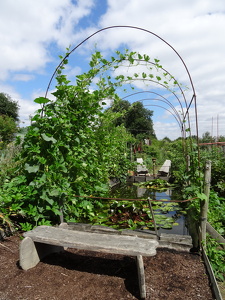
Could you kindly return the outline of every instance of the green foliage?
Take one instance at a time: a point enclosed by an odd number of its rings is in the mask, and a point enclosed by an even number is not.
[[[125,126],[135,137],[139,134],[145,134],[144,137],[152,138],[156,137],[154,132],[153,125],[151,118],[153,114],[153,112],[145,108],[144,107],[143,103],[139,102],[134,102],[131,106],[127,113],[126,119]]]
[[[210,195],[209,201],[209,205],[208,220],[212,226],[216,229],[218,233],[224,236],[225,236],[225,199],[221,197],[218,196],[218,193],[214,192],[216,191],[211,190]]]
[[[4,182],[15,170],[15,164],[18,164],[18,162],[15,162],[15,156],[18,155],[19,151],[20,151],[20,147],[19,145],[15,145],[15,142],[12,142],[5,146],[0,152],[0,187]]]
[[[110,177],[124,178],[131,167],[127,144],[134,142],[132,136],[127,132],[124,126],[114,126],[114,121],[118,114],[107,111],[102,111],[102,102],[106,99],[113,99],[117,102],[119,98],[115,90],[132,79],[128,76],[119,75],[113,79],[107,74],[107,70],[114,70],[125,63],[132,63],[134,54],[129,54],[126,50],[125,55],[117,51],[117,57],[108,61],[98,52],[94,53],[90,62],[90,71],[76,77],[76,85],[72,85],[63,72],[68,61],[64,60],[57,71],[56,82],[55,101],[42,97],[33,100],[42,106],[32,119],[32,124],[28,129],[22,143],[22,149],[17,159],[18,163],[14,171],[16,177],[12,172],[3,185],[0,192],[0,205],[6,216],[17,215],[18,223],[23,228],[30,228],[30,224],[34,226],[42,224],[54,224],[58,222],[62,207],[65,220],[81,219],[92,220],[96,213],[96,209],[101,205],[101,201],[93,201],[84,197],[90,195],[103,196],[108,193],[108,181]]]
[[[151,117],[153,116],[153,111],[151,111],[145,108],[144,107],[143,103],[139,102],[135,102],[131,104],[131,103],[125,100],[118,100],[120,101],[115,101],[112,105],[108,110],[111,110],[113,112],[120,112],[121,114],[115,121],[116,126],[117,125],[121,125],[123,124],[128,131],[135,137],[136,137],[137,139],[139,134],[141,137],[139,136],[139,139],[143,140],[145,138],[156,138]]]
[[[95,219],[96,224],[100,224],[110,226],[114,228],[121,229],[127,228],[128,229],[149,229],[154,230],[154,226],[153,219],[150,208],[148,203],[147,198],[155,199],[155,189],[150,188],[146,190],[145,188],[140,182],[140,186],[137,184],[128,185],[123,184],[118,188],[112,191],[111,195],[116,198],[131,199],[137,199],[137,189],[142,190],[142,185],[144,193],[141,192],[141,199],[146,199],[143,201],[120,201],[116,200],[104,201],[104,207],[100,215],[98,213]],[[153,210],[157,228],[173,229],[171,227],[178,225],[176,222],[176,218],[179,217],[179,212],[181,209],[178,204],[169,202],[165,202],[164,203],[165,199],[160,199],[163,201],[157,201],[151,200]],[[168,215],[168,212],[172,212],[177,211],[177,214],[172,217]],[[158,183],[163,184],[163,182],[165,187],[165,182],[160,180]],[[160,187],[159,190],[161,192]]]
[[[4,93],[0,93],[0,115],[2,115],[7,116],[11,118],[15,121],[18,121],[19,119],[18,111],[19,107],[17,102],[13,100],[12,100],[10,96]]]
[[[0,139],[3,143],[0,147],[1,148],[2,148],[8,143],[12,141],[15,135],[15,134],[18,130],[17,122],[19,118],[18,115],[18,111],[19,107],[17,103],[18,102],[13,101],[9,95],[2,93],[0,93]]]
[[[116,113],[106,110],[99,119],[99,126],[96,130],[96,135],[98,138],[98,150],[99,160],[103,162],[107,162],[107,170],[110,177],[114,177],[118,178],[123,182],[126,178],[127,172],[129,169],[133,169],[133,165],[130,161],[129,152],[127,145],[134,142],[135,140],[123,125],[115,126],[115,120],[118,116],[118,113]]]
[[[105,212],[104,215],[100,214],[100,218],[98,214],[93,222],[96,224],[100,224],[110,226],[117,229],[126,229],[124,228],[135,230],[133,229],[141,228],[144,226],[147,228],[153,228],[152,217],[149,209],[146,203],[138,201],[133,202],[129,201],[120,201],[114,200],[116,201],[112,201],[105,203],[103,212]]]
[[[133,166],[130,162],[130,144],[134,143],[133,135],[139,139],[143,133],[143,127],[147,132],[148,136],[155,136],[151,120],[152,112],[144,108],[141,102],[129,105],[125,102],[121,109],[115,111],[102,109],[102,105],[106,99],[114,102],[114,104],[120,106],[119,92],[134,88],[134,82],[139,80],[147,86],[152,83],[162,84],[170,90],[169,83],[176,87],[177,83],[173,77],[166,73],[162,74],[162,67],[158,60],[154,59],[154,68],[149,56],[127,51],[123,53],[117,51],[115,56],[108,61],[97,50],[92,56],[90,63],[90,70],[83,74],[76,77],[76,84],[72,85],[64,73],[67,59],[63,60],[58,69],[56,78],[57,82],[54,101],[47,98],[41,97],[33,100],[42,106],[32,119],[32,124],[29,128],[21,144],[22,149],[17,158],[17,164],[12,172],[5,177],[0,192],[0,208],[5,217],[14,219],[19,228],[26,230],[37,225],[58,223],[62,210],[66,221],[87,221],[104,223],[103,202],[88,198],[90,195],[102,197],[107,195],[109,188],[108,181],[110,177],[125,178],[128,170],[132,170]],[[132,72],[132,67],[146,66],[146,72]],[[136,219],[128,221],[130,228],[134,228]],[[149,208],[143,207],[143,212],[148,215],[149,211],[144,212]],[[130,71],[125,76],[124,68]],[[164,212],[169,208],[162,207]],[[137,222],[144,222],[143,218]],[[121,66],[122,72],[118,72]]]
[[[1,147],[2,148],[8,143],[12,141],[14,139],[16,131],[17,132],[18,132],[18,128],[16,123],[13,119],[13,118],[6,115],[0,115],[0,141],[4,142],[3,143]]]
[[[207,255],[208,255],[210,259],[210,263],[213,269],[215,276],[217,280],[223,282],[225,279],[225,260],[224,249],[223,249],[221,244],[219,244],[216,240],[212,239],[209,235],[207,235],[206,248]]]
[[[170,188],[174,185],[172,185],[165,180],[158,178],[159,179],[154,179],[149,181],[137,183],[134,183],[134,185],[141,187],[146,187],[147,189],[151,189],[159,191],[163,191],[168,189],[170,186]]]
[[[98,213],[92,218],[92,223],[96,225],[103,225],[112,227],[118,229],[149,229],[154,230],[153,218],[147,201],[131,201],[105,200],[103,204],[98,211]],[[181,207],[177,204],[169,202],[164,202],[162,198],[161,201],[151,201],[157,228],[172,229],[172,227],[178,225],[176,222],[176,218],[179,217],[179,211],[181,211]],[[136,193],[136,186],[121,185],[121,187],[113,192],[113,197],[117,196],[121,197],[121,191],[124,198],[133,198],[131,199],[137,198]],[[172,216],[167,216],[168,212],[173,212],[176,211],[176,215]],[[145,194],[142,198],[143,199],[148,197]],[[155,189],[152,189],[153,193],[155,193]],[[160,192],[162,190],[159,188]]]
[[[196,146],[192,143],[192,147],[188,147],[188,153],[190,157],[190,165],[188,169],[184,156],[184,151],[182,151],[182,145],[180,140],[171,143],[168,148],[168,153],[172,162],[173,170],[173,175],[182,188],[182,193],[184,198],[196,198],[189,203],[188,208],[188,214],[191,224],[196,223],[197,228],[199,226],[200,222],[201,203],[206,199],[206,195],[203,193],[204,181],[204,168],[206,160],[210,160],[212,165],[211,174],[211,189],[209,197],[208,221],[223,237],[225,234],[225,213],[224,188],[225,176],[224,160],[225,158],[224,153],[220,148],[211,146],[204,146],[200,152],[200,161],[196,150]],[[207,248],[207,254],[216,276],[218,280],[224,280],[225,260],[224,249],[215,241],[207,236],[206,246]],[[212,140],[209,133],[205,133],[201,142],[211,142]]]

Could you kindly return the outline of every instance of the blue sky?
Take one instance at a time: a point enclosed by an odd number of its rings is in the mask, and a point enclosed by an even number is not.
[[[0,2],[0,91],[8,94],[19,103],[21,126],[29,124],[29,117],[39,107],[32,101],[37,97],[44,95],[51,76],[59,62],[58,56],[63,54],[68,46],[73,47],[98,30],[110,26],[132,26],[142,28],[154,33],[150,34],[144,31],[122,27],[106,30],[96,35],[76,50],[70,58],[68,72],[71,79],[87,68],[90,56],[96,47],[104,56],[109,57],[117,50],[127,49],[147,54],[152,58],[159,59],[163,67],[167,70],[181,83],[189,88],[185,93],[188,104],[193,94],[187,72],[181,60],[171,48],[155,35],[159,36],[172,46],[179,54],[185,63],[191,76],[197,96],[198,126],[200,136],[207,131],[214,135],[225,135],[225,40],[224,36],[225,20],[225,5],[224,0],[124,0],[117,1],[113,0],[41,0],[37,1],[23,0],[9,0]],[[171,108],[162,99],[168,99],[180,114],[180,104],[169,92],[155,86],[144,87],[139,81],[136,86],[136,91],[149,91],[138,96],[129,97],[131,101],[153,98],[158,98],[157,102],[153,100],[144,100],[146,107],[154,111],[153,123],[156,134],[159,139],[166,136],[172,139],[179,137],[180,133],[179,127],[175,119],[171,114]],[[196,133],[194,105],[190,109],[190,118],[192,133]],[[151,94],[149,92],[159,93],[161,97]],[[185,105],[179,94],[183,106]],[[152,105],[164,106],[162,108]]]

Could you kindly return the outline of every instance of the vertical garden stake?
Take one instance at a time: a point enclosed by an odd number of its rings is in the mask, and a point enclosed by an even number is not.
[[[151,200],[149,196],[148,199],[147,198],[149,206],[151,213],[153,221],[154,227],[155,232],[158,239],[159,239],[158,231],[157,230],[157,226],[155,221],[154,214],[151,203]]]
[[[201,240],[204,241],[206,240],[206,228],[207,218],[208,206],[210,190],[211,174],[211,161],[207,159],[205,167],[204,187],[204,193],[206,196],[206,198],[205,199],[201,201]]]
[[[59,219],[60,219],[60,223],[64,223],[64,217],[63,210],[64,200],[64,196],[62,195],[59,200],[59,204],[60,210],[59,208],[60,212]]]

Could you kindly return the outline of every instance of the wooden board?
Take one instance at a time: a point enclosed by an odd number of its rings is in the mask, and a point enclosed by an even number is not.
[[[159,170],[161,172],[169,173],[169,172],[171,165],[171,161],[170,160],[166,160]]]
[[[84,232],[76,231],[48,226],[39,226],[31,231],[24,233],[24,237],[29,237],[35,242],[37,242],[51,245],[67,247],[81,249],[94,251],[119,254],[135,256],[139,255],[148,256],[152,256],[156,254],[156,249],[158,245],[158,241],[141,238],[134,236],[130,236],[94,233],[88,232]]]

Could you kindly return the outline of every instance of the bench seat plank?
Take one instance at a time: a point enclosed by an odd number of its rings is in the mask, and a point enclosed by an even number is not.
[[[24,233],[24,237],[29,237],[35,242],[58,246],[67,247],[100,252],[126,255],[135,256],[139,255],[148,256],[152,256],[156,254],[156,249],[158,245],[158,241],[154,240],[145,239],[134,236],[126,236],[107,234],[84,232],[76,231],[72,231],[67,229],[59,228],[48,226],[39,226],[33,230]]]

